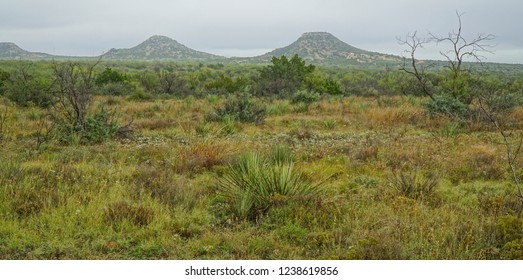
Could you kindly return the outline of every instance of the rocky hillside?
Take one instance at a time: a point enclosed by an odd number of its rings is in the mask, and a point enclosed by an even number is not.
[[[187,47],[168,37],[156,35],[151,37],[142,43],[134,47],[127,49],[111,49],[102,57],[105,59],[132,60],[204,60],[220,58],[222,57],[198,51],[197,51]]]

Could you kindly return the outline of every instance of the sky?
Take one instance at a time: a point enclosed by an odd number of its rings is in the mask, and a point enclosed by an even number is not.
[[[485,53],[486,62],[523,63],[523,0],[439,0],[435,1],[407,0],[175,0],[148,0],[144,1],[118,0],[0,0],[0,42],[12,42],[29,51],[63,55],[94,56],[102,54],[112,48],[130,48],[155,35],[168,36],[193,49],[226,56],[256,56],[290,44],[305,32],[322,31],[330,33],[352,46],[367,50],[396,55],[404,55],[405,47],[398,44],[397,38],[416,31],[419,37],[427,36],[428,32],[443,36],[456,29],[458,25],[456,11],[463,13],[461,17],[464,37],[474,39],[479,33],[492,34],[497,37],[489,43],[493,45],[493,54]],[[440,45],[426,48],[419,53],[421,59],[443,59],[438,51],[447,50],[448,46]]]

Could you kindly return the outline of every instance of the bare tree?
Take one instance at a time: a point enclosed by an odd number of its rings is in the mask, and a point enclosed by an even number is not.
[[[474,61],[481,62],[486,58],[480,54],[485,52],[489,53],[493,53],[492,49],[494,46],[486,42],[490,41],[496,38],[491,34],[478,34],[473,40],[468,40],[462,36],[462,22],[461,18],[463,14],[456,11],[456,13],[458,20],[458,27],[457,31],[448,32],[447,36],[437,36],[429,32],[430,39],[436,42],[437,44],[447,42],[451,44],[452,49],[445,52],[440,51],[440,54],[446,58],[449,64],[448,66],[454,75],[459,75],[462,71],[463,62],[464,62],[466,58],[470,58]]]
[[[412,75],[416,78],[424,94],[435,101],[435,95],[431,90],[425,68],[416,57],[416,51],[425,45],[434,42],[438,44],[447,42],[451,44],[451,49],[447,51],[440,51],[440,54],[446,59],[448,63],[447,67],[451,70],[451,81],[452,87],[450,91],[454,98],[461,99],[465,99],[459,94],[461,85],[458,79],[464,71],[463,64],[467,59],[471,59],[476,62],[481,62],[486,58],[480,54],[486,52],[491,53],[494,46],[487,43],[496,37],[491,34],[478,34],[474,39],[470,40],[466,39],[463,35],[461,18],[463,14],[456,11],[458,22],[458,27],[457,31],[449,32],[447,36],[437,36],[429,32],[429,38],[422,38],[418,37],[415,31],[413,35],[407,34],[406,39],[398,38],[398,44],[407,46],[409,48],[405,52],[409,53],[410,57],[409,67],[407,67],[406,59],[400,70]],[[465,103],[470,103],[470,97],[467,97]]]
[[[414,76],[417,80],[424,94],[430,98],[430,99],[435,100],[435,98],[429,87],[429,81],[426,74],[424,65],[420,64],[420,61],[416,59],[416,52],[419,48],[423,48],[423,45],[429,42],[429,40],[422,38],[417,37],[417,32],[415,31],[413,35],[407,34],[405,39],[397,38],[399,44],[407,46],[409,49],[404,51],[410,54],[410,63],[411,69],[407,68],[406,57],[404,60],[403,66],[399,69],[405,72]]]
[[[55,109],[54,117],[60,118],[75,129],[81,129],[85,124],[89,106],[95,87],[95,80],[94,69],[100,61],[99,59],[96,63],[86,66],[81,66],[80,64],[72,62],[61,64],[54,64],[53,67],[55,79],[57,103],[54,105]]]

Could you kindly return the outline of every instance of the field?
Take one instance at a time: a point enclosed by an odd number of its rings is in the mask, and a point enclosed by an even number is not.
[[[214,119],[210,116],[231,98],[224,94],[188,94],[181,96],[152,95],[136,90],[132,96],[95,95],[90,110],[101,107],[115,113],[116,121],[133,129],[131,133],[95,143],[83,143],[79,138],[63,143],[45,134],[52,124],[45,118],[47,109],[36,106],[18,106],[1,95],[0,116],[0,259],[516,259],[523,258],[523,220],[518,219],[521,203],[510,172],[501,136],[488,122],[457,122],[447,116],[430,116],[424,107],[427,97],[396,94],[384,91],[387,85],[359,94],[325,94],[309,103],[294,102],[289,98],[253,97],[254,103],[266,105],[266,116],[261,122],[242,122],[234,118]],[[298,184],[311,185],[315,191],[295,196],[273,193],[258,211],[248,212],[241,201],[227,200],[225,181],[245,155],[254,153],[263,158],[284,157],[299,177]],[[507,117],[515,135],[522,129],[523,106],[517,105]],[[351,77],[362,77],[363,71],[345,74]],[[336,68],[322,71],[335,78]],[[258,68],[252,67],[248,71],[255,72]]]

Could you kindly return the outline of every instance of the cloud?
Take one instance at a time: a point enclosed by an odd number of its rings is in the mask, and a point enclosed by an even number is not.
[[[479,32],[491,33],[497,36],[498,49],[510,57],[510,53],[520,53],[498,48],[523,49],[523,39],[519,30],[523,23],[520,13],[523,8],[523,2],[516,0],[481,1],[467,0],[449,0],[429,1],[399,0],[395,1],[383,0],[356,1],[352,0],[157,0],[140,1],[108,0],[73,1],[51,0],[4,0],[0,12],[0,41],[13,41],[32,51],[54,51],[72,55],[90,55],[113,48],[131,47],[155,34],[166,35],[192,48],[203,50],[226,50],[227,54],[238,48],[238,54],[244,54],[257,49],[273,49],[290,43],[303,33],[309,31],[328,31],[351,45],[387,53],[395,53],[395,38],[416,30],[422,33],[428,30],[440,34],[445,34],[457,26],[455,11],[465,12],[463,19],[465,34],[472,36]],[[523,59],[514,55],[513,60],[523,63]]]

